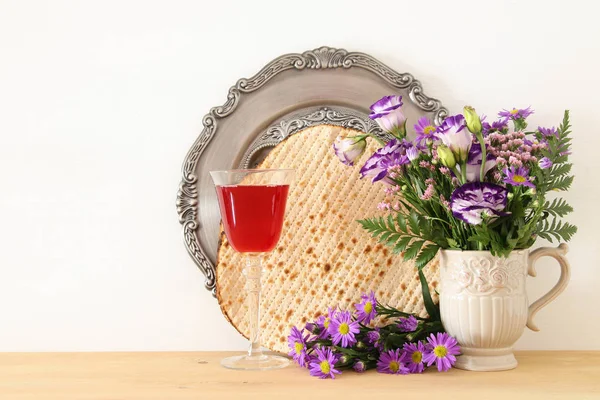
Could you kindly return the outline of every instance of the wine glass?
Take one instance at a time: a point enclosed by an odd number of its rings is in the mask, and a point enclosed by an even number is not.
[[[247,355],[235,356],[223,359],[220,363],[227,368],[242,370],[264,370],[286,367],[290,361],[284,357],[263,354],[261,348],[259,325],[262,265],[260,255],[272,251],[276,246],[281,234],[289,188],[294,178],[295,171],[291,169],[239,169],[224,171],[211,171],[210,174],[216,187],[223,227],[229,242],[235,251],[244,253],[246,265],[244,271],[246,278],[247,299],[250,327],[250,346]]]

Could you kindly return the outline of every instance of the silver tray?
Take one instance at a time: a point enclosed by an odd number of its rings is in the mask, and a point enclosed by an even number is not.
[[[408,73],[398,73],[367,54],[326,47],[299,53],[288,54],[275,58],[250,79],[241,79],[229,89],[225,104],[213,108],[203,118],[204,128],[185,157],[182,170],[182,178],[177,195],[177,212],[182,225],[185,245],[189,254],[206,277],[205,287],[215,295],[215,262],[218,244],[220,219],[216,194],[207,171],[230,169],[236,167],[247,168],[255,165],[277,144],[290,135],[314,125],[329,124],[352,128],[381,135],[381,131],[368,117],[368,106],[386,94],[403,94],[405,112],[411,123],[426,112],[437,124],[446,117],[447,111],[439,100],[426,96],[418,80]]]

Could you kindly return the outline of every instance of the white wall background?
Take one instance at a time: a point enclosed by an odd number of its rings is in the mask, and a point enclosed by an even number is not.
[[[175,209],[175,196],[184,155],[201,129],[201,117],[213,106],[223,103],[227,90],[238,78],[250,76],[274,57],[287,52],[299,52],[325,44],[369,53],[400,71],[409,71],[422,81],[427,93],[441,100],[455,113],[467,102],[488,116],[505,107],[534,105],[533,124],[548,125],[559,123],[564,107],[572,110],[576,183],[567,197],[577,210],[571,219],[581,229],[571,244],[572,280],[565,294],[538,315],[539,333],[526,332],[517,347],[532,349],[599,349],[600,260],[597,164],[600,152],[600,24],[596,21],[600,6],[588,1],[355,1],[188,1],[1,1],[0,6],[0,351],[167,350],[242,349],[246,343],[222,317],[214,299],[203,288],[204,279],[184,250]],[[540,265],[538,279],[529,281],[530,295],[537,298],[556,281],[559,267],[548,261]]]

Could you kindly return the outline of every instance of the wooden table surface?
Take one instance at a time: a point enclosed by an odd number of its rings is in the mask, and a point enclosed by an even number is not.
[[[222,368],[219,363],[220,359],[232,354],[223,352],[171,352],[163,353],[0,353],[0,400],[41,399],[100,399],[104,400],[131,399],[159,399],[163,400],[192,399],[292,399],[313,400],[379,399],[389,395],[391,399],[499,399],[508,400],[529,399],[600,399],[600,352],[519,352],[516,357],[521,365],[514,371],[480,373],[455,370],[445,373],[431,371],[418,375],[400,376],[380,374],[373,371],[361,374],[348,371],[334,380],[321,380],[310,376],[306,370],[293,366],[281,370],[258,372],[233,371]]]

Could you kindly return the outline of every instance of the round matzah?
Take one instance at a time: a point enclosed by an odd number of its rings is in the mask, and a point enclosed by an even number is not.
[[[352,309],[354,303],[359,302],[361,293],[374,290],[379,301],[409,312],[425,315],[418,275],[413,262],[403,262],[401,255],[395,255],[386,247],[376,242],[355,220],[379,214],[375,206],[386,198],[381,184],[372,184],[369,179],[359,179],[359,167],[347,167],[338,160],[331,146],[339,133],[356,134],[361,133],[334,126],[322,125],[309,128],[290,137],[275,147],[258,168],[296,168],[296,178],[290,189],[282,235],[277,247],[263,258],[264,268],[260,323],[263,345],[274,351],[287,352],[287,336],[292,325],[301,326],[317,317],[331,306],[338,305],[343,309]],[[246,302],[245,279],[242,273],[244,264],[243,255],[234,251],[222,231],[216,270],[217,297],[224,315],[241,334],[248,338],[249,330]],[[438,263],[436,258],[424,269],[433,297],[438,301],[434,291],[438,278]],[[361,165],[378,146],[370,140],[366,153],[357,164]]]

